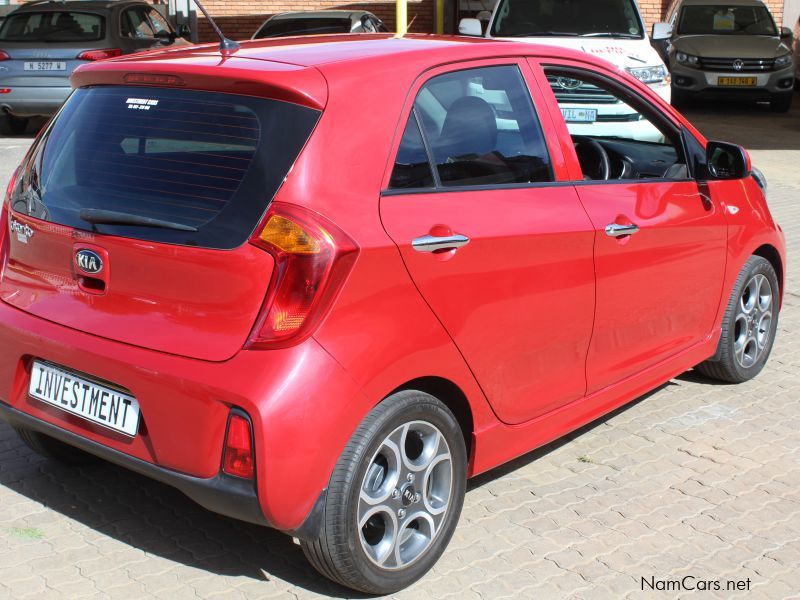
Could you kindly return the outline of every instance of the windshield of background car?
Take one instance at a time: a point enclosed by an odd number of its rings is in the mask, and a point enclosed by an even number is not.
[[[543,35],[548,36],[585,36],[635,38],[640,39],[644,37],[642,24],[633,0],[501,0],[491,30],[492,37],[522,37]]]
[[[277,19],[267,22],[255,35],[255,39],[299,35],[307,35],[351,33],[352,23],[349,18],[314,18],[292,19]]]
[[[777,30],[774,22],[768,10],[764,7],[713,5],[687,6],[682,9],[678,30],[678,35],[758,35],[777,36]]]
[[[100,15],[91,13],[68,11],[43,11],[41,12],[26,12],[9,15],[0,29],[0,41],[13,42],[84,42],[99,41],[105,37],[105,18]]]
[[[78,229],[151,241],[230,250],[243,244],[255,228],[307,140],[320,114],[317,110],[282,101],[230,94],[168,88],[104,86],[77,90],[32,149],[10,198],[13,210],[32,217]],[[84,209],[107,211],[174,224],[184,229],[93,223],[86,220]]]

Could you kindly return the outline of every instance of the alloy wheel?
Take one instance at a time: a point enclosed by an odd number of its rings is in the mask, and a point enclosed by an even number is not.
[[[770,340],[774,298],[772,287],[768,279],[762,273],[757,273],[748,281],[743,290],[737,306],[737,311],[734,324],[734,354],[739,365],[745,368],[754,366],[767,347]]]
[[[423,555],[438,535],[450,505],[453,485],[453,469],[451,453],[447,441],[437,427],[425,421],[412,421],[399,426],[384,438],[371,460],[360,487],[357,515],[357,525],[362,548],[370,560],[381,569],[394,570],[408,567]]]

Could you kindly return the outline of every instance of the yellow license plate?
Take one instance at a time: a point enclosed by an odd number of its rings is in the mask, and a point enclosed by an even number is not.
[[[723,86],[757,86],[757,77],[718,77],[718,85]]]

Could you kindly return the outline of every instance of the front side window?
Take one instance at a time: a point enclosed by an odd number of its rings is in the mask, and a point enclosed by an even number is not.
[[[162,14],[155,9],[150,8],[148,13],[151,24],[156,36],[171,33],[171,28],[169,24]]]
[[[13,42],[46,42],[50,43],[65,42],[97,41],[103,38],[105,33],[105,19],[98,14],[67,11],[44,11],[40,12],[26,12],[10,15],[3,23],[0,29],[0,41]]]
[[[424,172],[420,142],[413,130],[418,121],[435,167],[437,183],[443,187],[529,183],[552,181],[551,165],[543,133],[528,90],[517,66],[493,66],[457,71],[434,77],[420,91],[414,105],[416,120],[410,122],[398,155],[398,164],[414,166]],[[396,167],[397,181],[401,181],[402,177]],[[403,158],[414,156],[413,161]]]
[[[492,37],[573,36],[627,38],[644,38],[642,23],[633,0],[501,0],[491,30]]]
[[[255,39],[301,35],[320,35],[329,34],[350,33],[352,29],[352,22],[349,17],[341,18],[313,17],[315,18],[276,19],[268,20],[255,35]]]
[[[774,22],[768,10],[762,6],[730,6],[722,5],[687,6],[682,9],[678,31],[679,35],[760,35],[777,36],[777,30]]]
[[[126,11],[122,16],[122,35],[126,37],[135,38],[151,38],[155,37],[155,32],[147,18],[144,10],[140,8],[135,8]]]
[[[655,119],[640,106],[639,102],[589,74],[582,76],[576,72],[547,68],[546,74],[573,142],[585,180],[621,180],[662,178],[673,179],[685,179],[690,175],[684,157],[680,135],[661,120]]]

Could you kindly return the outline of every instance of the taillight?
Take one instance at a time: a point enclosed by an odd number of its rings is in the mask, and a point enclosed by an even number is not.
[[[276,264],[265,302],[247,345],[250,349],[265,349],[283,347],[298,343],[310,335],[331,306],[354,264],[358,253],[358,245],[340,229],[317,213],[289,204],[273,202],[261,227],[250,242],[272,253]]]
[[[122,55],[122,50],[117,48],[113,48],[109,49],[104,49],[84,51],[77,56],[77,60],[94,61],[98,61],[107,59],[117,57]]]
[[[226,474],[251,480],[254,476],[254,457],[251,425],[248,419],[238,414],[232,414],[229,420],[226,435],[223,456],[223,470]]]
[[[2,204],[0,207],[0,282],[4,274],[5,265],[9,247],[9,214],[10,200],[18,179],[22,167],[18,167],[12,175],[8,184]]]
[[[10,55],[4,51],[0,50],[0,61],[10,60]]]

